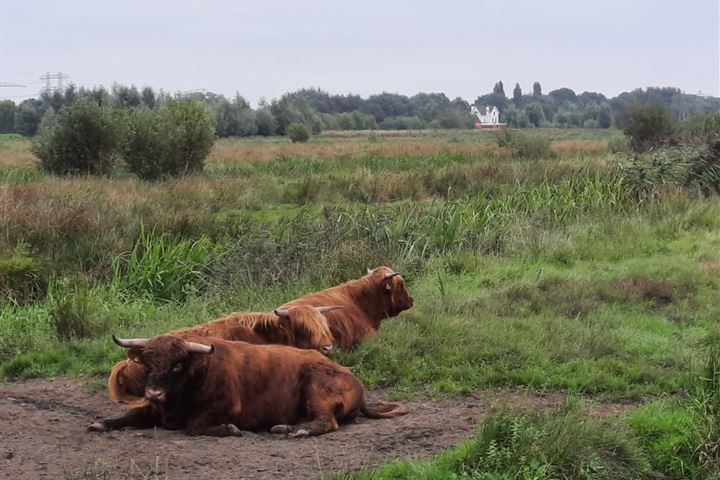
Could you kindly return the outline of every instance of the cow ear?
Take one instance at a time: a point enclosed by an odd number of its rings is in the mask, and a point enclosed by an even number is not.
[[[140,348],[132,348],[128,350],[127,355],[130,360],[136,363],[142,364],[143,363],[142,358],[142,349]]]
[[[392,289],[392,285],[391,287],[390,283],[387,283],[385,284],[385,288],[387,291],[391,291]]]

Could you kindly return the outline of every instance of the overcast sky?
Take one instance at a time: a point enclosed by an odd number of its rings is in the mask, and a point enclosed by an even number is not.
[[[35,94],[41,87],[39,76],[47,71],[67,73],[75,84],[84,86],[122,84],[148,85],[173,92],[202,88],[230,96],[237,91],[254,103],[263,96],[269,99],[302,87],[320,87],[333,93],[371,94],[386,91],[411,95],[420,91],[441,92],[471,100],[490,91],[497,80],[502,80],[509,96],[516,81],[528,93],[534,80],[540,81],[545,92],[561,87],[600,92],[610,96],[641,86],[676,86],[687,92],[720,95],[720,0],[522,0],[518,1],[482,0],[368,0],[352,2],[333,0],[192,1],[0,0],[0,81],[27,84],[28,88],[0,88],[2,99]]]

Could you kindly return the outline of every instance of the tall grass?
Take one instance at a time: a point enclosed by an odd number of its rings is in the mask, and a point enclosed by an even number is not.
[[[606,211],[617,212],[632,207],[627,187],[622,180],[599,174],[566,180],[556,184],[547,181],[533,188],[518,188],[509,193],[488,198],[481,195],[463,201],[439,202],[428,204],[404,204],[386,207],[369,207],[357,212],[345,213],[341,218],[350,231],[360,236],[367,236],[375,243],[391,251],[394,257],[406,261],[414,259],[425,260],[434,255],[439,255],[463,249],[492,250],[493,233],[509,221],[525,218],[549,228],[565,224],[583,213]]]
[[[603,480],[656,478],[637,441],[628,429],[617,422],[606,422],[586,418],[576,401],[570,400],[561,410],[547,414],[507,412],[485,420],[479,427],[476,437],[429,460],[402,460],[378,469],[330,476],[331,479],[362,480],[428,480],[432,479],[527,480],[574,479]]]
[[[220,252],[217,246],[207,236],[202,236],[197,240],[185,240],[165,233],[147,232],[143,228],[136,243],[131,251],[118,256],[112,263],[112,287],[131,295],[147,296],[159,302],[181,301],[192,291],[197,289],[205,278],[210,264],[216,259]]]

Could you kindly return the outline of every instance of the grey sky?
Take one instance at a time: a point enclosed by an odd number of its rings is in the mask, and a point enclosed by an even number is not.
[[[649,86],[676,86],[687,92],[720,95],[720,9],[718,0],[621,0],[599,1],[577,0],[510,1],[468,0],[420,1],[398,0],[350,2],[326,0],[201,1],[0,0],[0,81],[29,84],[29,88],[1,88],[2,98],[31,95],[41,87],[38,77],[46,71],[68,73],[75,84],[84,86],[122,84],[148,85],[173,92],[202,88],[232,96],[237,91],[254,103],[262,96],[271,98],[301,87],[314,86],[336,93],[370,94],[385,91],[413,94],[419,91],[440,92],[473,100],[501,79],[509,96],[516,81],[528,93],[534,80],[540,81],[544,91],[566,86],[578,91],[599,91],[612,97],[622,91]]]

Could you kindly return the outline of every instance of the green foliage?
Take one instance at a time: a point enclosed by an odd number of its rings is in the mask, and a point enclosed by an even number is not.
[[[40,167],[48,173],[59,175],[73,175],[82,174],[105,175],[110,174],[114,166],[116,155],[121,139],[121,131],[111,109],[89,100],[81,100],[44,120],[39,136],[33,141],[33,152],[40,160]]]
[[[652,147],[664,142],[674,130],[674,122],[666,106],[660,103],[638,103],[631,107],[630,114],[624,132],[630,139],[631,145],[635,151],[640,152],[646,151]]]
[[[257,130],[257,134],[263,136],[268,136],[273,135],[278,127],[277,122],[271,111],[268,107],[262,107],[255,111],[255,117]]]
[[[223,97],[218,97],[212,101],[209,105],[214,117],[216,134],[220,137],[240,136],[238,137],[253,136],[258,133],[258,126],[256,120],[256,112],[251,109],[249,104],[239,95],[231,102]]]
[[[537,103],[532,103],[524,108],[524,112],[528,119],[531,125],[538,127],[542,126],[545,122],[545,114],[543,109],[541,105]]]
[[[629,139],[625,136],[614,136],[608,140],[608,152],[616,154],[623,154],[628,155],[632,154],[632,148]]]
[[[431,461],[400,461],[378,469],[333,477],[358,480],[409,479],[438,479],[442,478],[494,480],[526,479],[531,480],[572,479],[612,480],[621,478],[646,479],[653,478],[653,473],[636,440],[627,429],[617,423],[611,424],[586,418],[575,401],[568,401],[562,409],[548,414],[528,414],[505,412],[487,419],[480,425],[476,437],[442,453]]]
[[[694,374],[686,397],[664,398],[646,404],[629,414],[628,422],[638,435],[643,445],[650,454],[654,466],[665,474],[666,478],[679,479],[703,479],[716,477],[720,469],[720,452],[717,447],[720,436],[720,346],[720,334],[715,331],[707,336],[700,371]]]
[[[646,199],[658,196],[668,187],[677,187],[695,189],[705,194],[720,194],[720,145],[713,147],[704,146],[698,147],[673,147],[663,148],[633,157],[624,164],[624,176],[634,195],[640,199]]]
[[[40,101],[36,99],[29,99],[20,103],[16,109],[14,123],[14,131],[22,135],[29,136],[34,136],[38,131],[41,120],[48,107]]]
[[[92,293],[85,288],[64,283],[59,283],[54,285],[48,295],[48,311],[50,323],[53,327],[58,338],[63,340],[87,338],[105,334],[111,327],[108,317],[97,311],[97,305]]]
[[[10,100],[0,101],[0,134],[7,133],[15,133],[15,119],[16,107],[14,103]]]
[[[154,180],[161,178],[167,174],[177,174],[182,172],[183,163],[179,156],[177,137],[178,133],[170,121],[169,115],[142,108],[128,112],[125,119],[125,140],[122,146],[122,156],[130,171],[134,173],[141,179]]]
[[[289,137],[293,143],[303,143],[308,141],[310,137],[310,131],[305,124],[299,122],[295,122],[290,124],[287,129],[288,138]]]
[[[205,159],[209,153],[214,141],[213,129],[211,120],[200,104],[187,102],[171,102],[158,110],[151,110],[143,108],[130,110],[126,115],[125,140],[122,147],[122,154],[131,172],[146,180],[156,180],[164,177],[182,175],[202,171]]]
[[[28,256],[21,250],[9,256],[0,258],[0,297],[16,304],[25,304],[42,298],[45,292],[47,286],[47,282],[43,277],[40,266],[36,260]]]
[[[167,103],[168,113],[171,122],[178,132],[178,151],[182,153],[182,172],[195,172],[202,171],[205,159],[210,152],[214,142],[214,128],[212,120],[201,103],[186,101],[173,101]]]
[[[504,129],[496,135],[496,142],[499,147],[507,148],[513,157],[533,159],[544,158],[549,158],[553,156],[553,152],[550,148],[550,141],[547,137],[538,135],[529,135],[516,130]]]
[[[200,288],[208,273],[208,268],[220,252],[209,238],[204,236],[194,241],[177,238],[164,233],[146,232],[143,229],[132,251],[119,256],[114,260],[112,265],[113,275],[112,283],[115,288],[131,295],[147,296],[159,302],[183,301],[188,294]]]
[[[542,96],[542,88],[540,83],[536,81],[536,82],[533,83],[533,97],[538,98]]]
[[[710,113],[693,115],[680,125],[680,132],[686,142],[695,143],[708,143],[720,138],[720,112],[714,112]]]

